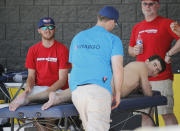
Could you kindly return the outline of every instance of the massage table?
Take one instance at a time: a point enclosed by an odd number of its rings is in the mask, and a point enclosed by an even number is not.
[[[13,112],[9,111],[8,107],[1,108],[0,111],[0,118],[11,118],[11,131],[14,131],[14,118],[23,119],[27,119],[31,121],[30,124],[34,123],[32,122],[36,122],[39,120],[36,118],[57,118],[59,119],[64,118],[65,123],[63,129],[66,131],[68,130],[68,122],[72,124],[75,128],[78,131],[82,130],[82,127],[78,127],[74,121],[73,122],[73,117],[79,116],[78,115],[78,113],[76,109],[73,104],[69,103],[65,103],[67,104],[62,104],[55,106],[43,111],[41,109],[42,104],[36,104],[25,106],[23,106],[19,108],[15,111]],[[153,96],[142,96],[142,95],[134,97],[126,98],[121,99],[121,101],[119,105],[116,109],[113,110],[113,112],[118,112],[116,111],[123,112],[139,112],[145,114],[149,116],[153,122],[155,126],[159,126],[157,106],[164,105],[168,104],[167,103],[167,101],[166,97],[162,96],[161,95],[158,91],[153,91]],[[142,109],[148,108],[149,107],[154,107],[155,109],[155,120],[148,114],[137,110]],[[22,125],[19,125],[21,126],[17,129],[19,130],[25,125],[29,124],[30,123],[26,123]],[[56,128],[61,131],[62,129],[60,125],[56,125],[58,126]],[[42,123],[41,119],[39,122]]]
[[[65,119],[67,122],[72,120],[71,116],[78,116],[78,113],[76,109],[73,104],[62,104],[55,106],[52,107],[44,111],[41,110],[41,104],[37,104],[39,105],[34,105],[24,106],[19,108],[15,111],[13,112],[9,111],[8,107],[3,107],[5,108],[0,109],[0,117],[3,118],[20,118],[18,119],[27,118],[25,119],[29,118],[35,121],[37,120],[31,118],[67,118]],[[160,95],[156,95],[151,97],[150,96],[146,96],[134,98],[127,98],[121,99],[121,102],[120,105],[113,111],[128,112],[128,111],[132,112],[149,107],[155,107],[155,121],[151,118],[154,122],[157,127],[159,125],[158,121],[158,117],[157,106],[161,105],[165,105],[167,104],[167,100],[166,97]],[[11,131],[13,131],[14,125],[12,122]],[[66,125],[65,131],[68,129]],[[22,128],[22,126],[19,127]]]

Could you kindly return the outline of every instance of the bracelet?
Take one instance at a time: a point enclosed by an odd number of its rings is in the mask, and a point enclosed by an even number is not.
[[[166,56],[171,57],[167,51]]]

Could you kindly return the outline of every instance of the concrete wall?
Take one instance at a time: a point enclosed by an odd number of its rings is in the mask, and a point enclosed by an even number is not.
[[[24,65],[27,52],[29,47],[39,41],[40,41],[40,37],[37,31],[37,23],[40,18],[47,16],[54,18],[57,26],[56,39],[62,42],[69,47],[72,39],[75,34],[84,29],[91,27],[95,24],[96,20],[96,15],[100,8],[101,8],[105,5],[113,5],[119,10],[120,14],[120,18],[119,22],[120,24],[120,28],[115,29],[114,33],[118,35],[122,39],[124,46],[125,55],[124,62],[125,64],[134,59],[128,56],[127,51],[128,44],[130,37],[131,31],[134,24],[142,20],[143,16],[141,12],[140,0],[0,0],[0,63],[7,67],[8,69],[21,70],[25,70]],[[180,0],[160,0],[161,4],[160,15],[180,21]],[[174,64],[173,69],[176,71],[179,67],[178,55],[175,56],[173,61],[176,61],[176,64]]]

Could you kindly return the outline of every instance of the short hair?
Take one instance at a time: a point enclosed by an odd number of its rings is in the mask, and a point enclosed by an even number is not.
[[[98,20],[106,22],[110,20],[114,20],[109,18],[108,18],[104,16],[102,16],[98,14],[97,16]]]
[[[151,61],[156,60],[156,59],[160,62],[162,69],[159,73],[160,73],[164,72],[166,68],[166,64],[164,60],[158,55],[153,55],[148,58],[150,62]]]

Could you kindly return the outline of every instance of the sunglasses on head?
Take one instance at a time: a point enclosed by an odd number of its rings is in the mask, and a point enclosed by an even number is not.
[[[52,30],[56,27],[54,25],[50,25],[48,26],[42,26],[41,29],[43,30],[50,29],[48,30]]]
[[[155,4],[157,3],[153,2],[149,3],[143,2],[143,4],[142,2],[143,6],[150,6],[151,7]]]

